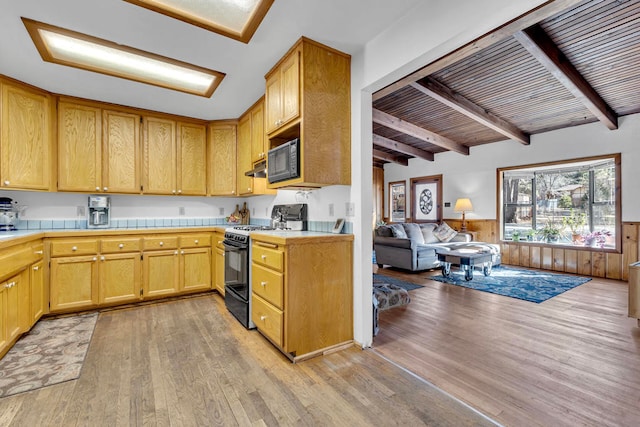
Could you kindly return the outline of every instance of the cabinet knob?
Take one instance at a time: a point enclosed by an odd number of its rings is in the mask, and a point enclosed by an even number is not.
[[[178,255],[178,251],[176,250],[174,253],[174,255]]]
[[[177,193],[180,194],[182,193],[182,190],[177,190]]]
[[[104,192],[108,191],[108,187],[103,187],[103,191],[106,191]]]
[[[73,251],[77,251],[77,246],[74,246],[70,249]]]
[[[4,183],[4,185],[8,186],[9,184],[10,186],[10,181],[9,180],[5,180]]]
[[[183,250],[182,249],[181,254],[184,255],[185,251]]]
[[[121,249],[124,248],[124,244],[121,243],[117,246]]]
[[[172,190],[172,193],[175,194],[176,194],[176,190]]]
[[[261,317],[260,315],[260,320],[263,321],[265,321],[267,317],[268,316],[263,315]]]
[[[163,246],[165,244],[162,242],[163,241],[159,242],[159,246]]]
[[[262,260],[266,260],[267,256],[263,254],[264,255],[261,255]]]
[[[222,241],[218,241],[217,243],[218,245],[222,244]]]
[[[102,260],[100,261],[105,261],[105,257],[103,256],[102,255],[100,259]]]
[[[247,191],[251,191],[251,187],[249,187],[248,186]]]
[[[39,251],[34,251],[34,254],[39,255],[43,254],[43,251],[41,250],[37,250]]]
[[[225,257],[225,253],[224,254],[223,252],[222,257]]]
[[[93,257],[93,261],[97,261],[97,257]]]
[[[262,287],[265,287],[266,286],[268,282],[264,281],[260,281],[262,282],[260,283]]]
[[[197,238],[194,242],[194,244],[199,244],[199,240]]]
[[[38,271],[39,270],[39,266],[34,266],[33,269],[34,271]]]
[[[235,194],[235,190],[233,190],[232,189],[231,194]]]
[[[100,191],[100,187],[98,185],[96,188],[96,191]]]

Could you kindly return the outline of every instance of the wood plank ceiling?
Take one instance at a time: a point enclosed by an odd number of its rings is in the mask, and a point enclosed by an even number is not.
[[[438,153],[452,151],[469,156],[470,147],[506,140],[529,145],[531,135],[561,128],[599,121],[610,129],[617,129],[619,116],[640,112],[640,0],[594,0],[572,1],[552,1],[527,16],[508,24],[490,36],[482,38],[373,94],[373,164],[378,167],[390,162],[406,165],[411,157],[434,161]]]

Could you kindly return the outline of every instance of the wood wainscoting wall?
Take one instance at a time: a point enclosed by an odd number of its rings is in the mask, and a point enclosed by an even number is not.
[[[622,222],[622,253],[618,253],[590,248],[552,245],[541,242],[532,242],[522,241],[516,242],[499,240],[498,222],[494,220],[467,220],[467,230],[474,233],[474,240],[500,244],[502,253],[502,263],[514,266],[521,266],[619,280],[628,281],[629,264],[636,262],[640,252],[638,236],[640,235],[640,223],[632,222]],[[461,219],[446,219],[445,221],[452,227],[459,230],[461,226]]]

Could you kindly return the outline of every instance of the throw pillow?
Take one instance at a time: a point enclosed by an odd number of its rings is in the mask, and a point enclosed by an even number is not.
[[[400,238],[407,238],[407,235],[402,225],[400,224],[391,224],[389,226],[393,235],[393,237]]]
[[[405,223],[404,226],[407,237],[412,240],[419,244],[425,244],[421,229],[419,225],[415,223]]]
[[[453,229],[445,222],[444,222],[435,228],[433,234],[442,242],[448,242],[454,238],[458,233]]]

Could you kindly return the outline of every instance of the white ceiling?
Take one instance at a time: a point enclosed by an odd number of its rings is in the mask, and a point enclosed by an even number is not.
[[[264,93],[264,75],[302,35],[353,55],[359,51],[366,43],[412,9],[420,0],[276,0],[250,42],[245,44],[131,4],[120,0],[0,0],[0,73],[52,92],[209,120],[238,117]],[[211,98],[205,98],[42,61],[22,22],[20,17],[25,17],[215,70],[226,73],[226,77]]]

